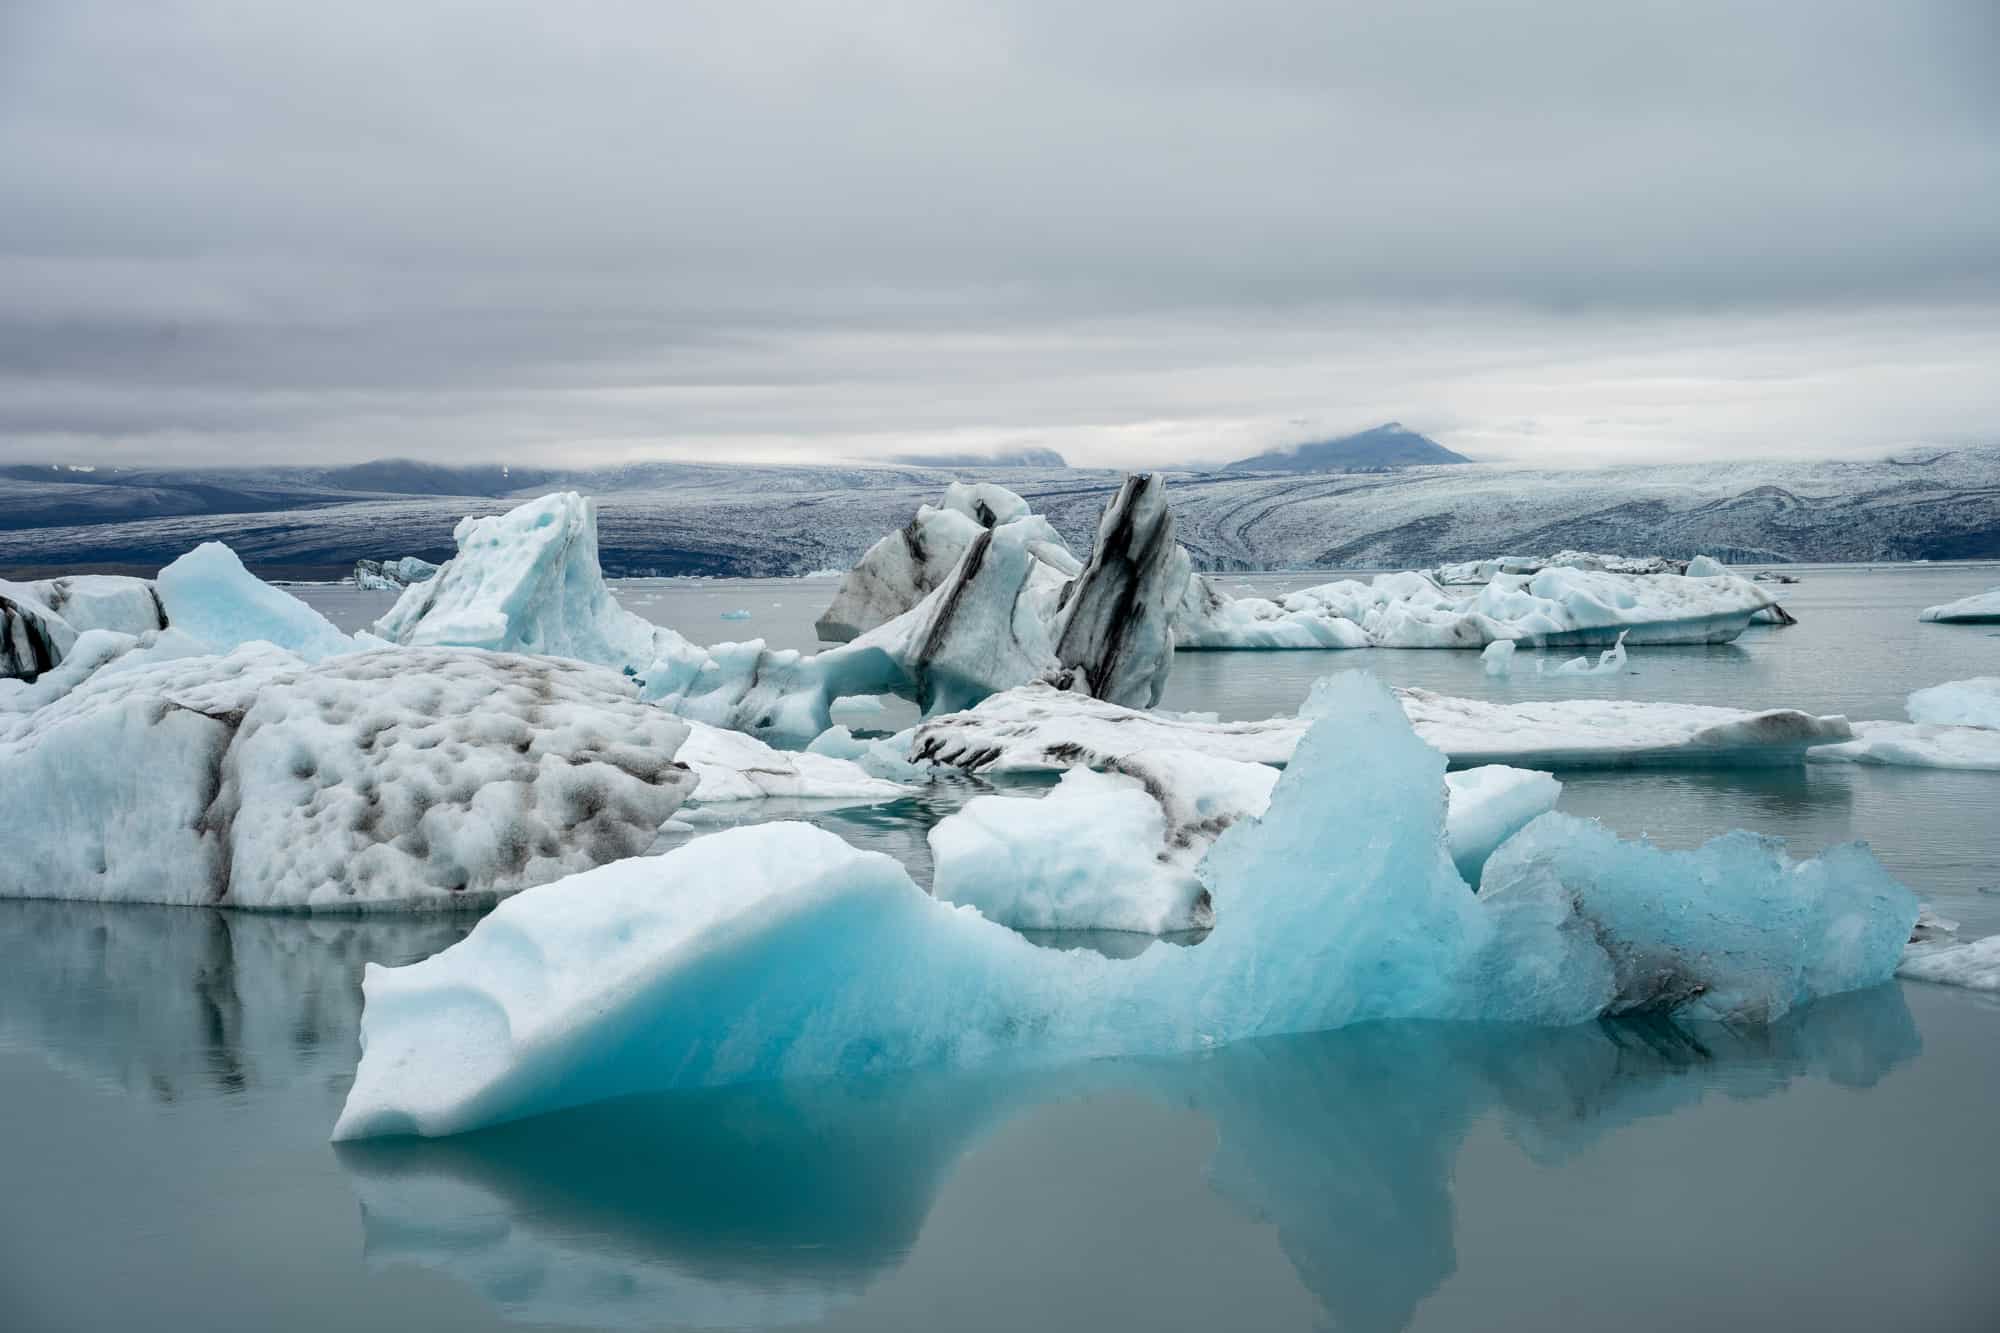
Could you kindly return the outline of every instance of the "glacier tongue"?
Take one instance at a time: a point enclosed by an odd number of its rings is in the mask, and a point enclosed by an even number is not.
[[[1165,1052],[1389,1016],[1569,1023],[1634,1005],[1766,1022],[1813,995],[1874,984],[1891,976],[1917,914],[1916,902],[1859,847],[1791,864],[1767,841],[1737,835],[1690,854],[1619,843],[1579,822],[1546,815],[1513,840],[1515,873],[1504,888],[1469,894],[1444,850],[1444,758],[1418,740],[1390,692],[1361,676],[1322,691],[1327,712],[1300,744],[1263,817],[1226,830],[1201,866],[1218,918],[1210,937],[1193,948],[1152,948],[1128,960],[1036,948],[1013,932],[923,893],[895,862],[806,825],[769,824],[703,837],[661,857],[626,860],[509,899],[458,945],[406,969],[367,969],[362,1057],[334,1137],[448,1133],[637,1091],[938,1066],[1066,1061],[1113,1053]]]

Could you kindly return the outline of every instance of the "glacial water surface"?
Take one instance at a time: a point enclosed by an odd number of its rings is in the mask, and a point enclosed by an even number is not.
[[[326,1137],[355,1066],[362,964],[415,961],[462,938],[472,918],[315,919],[162,908],[0,901],[0,1330],[286,1330],[555,1328],[1346,1329],[2000,1328],[2000,1002],[1971,992],[1904,982],[1810,1006],[1774,1028],[1738,1031],[1638,1022],[1549,1030],[1392,1023],[1233,1047],[1179,1060],[1112,1061],[1026,1077],[925,1077],[628,1099],[447,1140],[329,1146]],[[1778,590],[1802,623],[1715,648],[1634,649],[1625,676],[1539,678],[1525,653],[1510,680],[1487,680],[1470,652],[1187,654],[1178,659],[1166,706],[1247,718],[1294,710],[1318,674],[1362,666],[1393,682],[1476,696],[1674,699],[1899,719],[1909,689],[2000,670],[2000,627],[1919,625],[1915,610],[2000,583],[2000,568],[1799,568],[1803,582]],[[1785,837],[1799,854],[1858,837],[1967,937],[2000,931],[2000,775],[1814,765],[1795,770],[1566,774],[1562,807],[1679,846],[1740,826]],[[617,585],[628,607],[703,640],[754,637],[805,648],[829,582],[640,580]],[[812,815],[851,840],[892,852],[927,878],[923,829],[979,787],[951,784],[885,808]],[[311,587],[298,591],[350,629],[380,613],[387,595]],[[1226,589],[1268,591],[1326,576],[1227,576]],[[896,708],[853,724],[899,726]]]

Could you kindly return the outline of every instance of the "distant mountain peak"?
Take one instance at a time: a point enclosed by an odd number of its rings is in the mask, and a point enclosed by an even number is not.
[[[1333,472],[1424,465],[1469,463],[1470,459],[1393,420],[1362,432],[1268,451],[1227,464],[1224,470],[1262,472]]]

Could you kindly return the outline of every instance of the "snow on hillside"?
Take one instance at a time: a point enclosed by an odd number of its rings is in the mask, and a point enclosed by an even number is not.
[[[1680,557],[1708,550],[1747,560],[1945,559],[2000,554],[2000,448],[1931,451],[1875,461],[1705,463],[1568,470],[1477,463],[1376,473],[1249,477],[1216,473],[1171,474],[1178,537],[1202,569],[1406,566],[1566,548]],[[574,473],[518,491],[512,498],[572,487],[598,496],[603,561],[609,573],[776,575],[850,566],[871,543],[904,524],[959,473],[919,467],[760,467],[659,463]],[[253,567],[326,565],[344,573],[357,555],[391,549],[435,559],[451,554],[451,529],[464,514],[500,512],[509,502],[483,495],[335,499],[317,475],[296,492],[309,507],[76,522],[73,508],[42,526],[22,481],[0,478],[0,569],[31,565],[162,564],[203,540],[226,538]],[[1078,552],[1089,550],[1096,521],[1120,477],[1108,471],[997,469],[980,473],[1023,495]]]

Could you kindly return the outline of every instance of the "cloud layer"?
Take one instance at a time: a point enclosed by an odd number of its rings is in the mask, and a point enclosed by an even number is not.
[[[1395,416],[1474,455],[1562,459],[1867,452],[1910,441],[2000,438],[2000,15],[1990,0],[1656,4],[1017,3],[437,5],[246,6],[185,0],[116,7],[16,0],[0,18],[0,460],[74,457],[143,463],[360,458],[876,457],[902,449],[1046,444],[1106,465],[1217,458]]]

